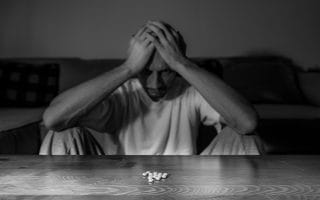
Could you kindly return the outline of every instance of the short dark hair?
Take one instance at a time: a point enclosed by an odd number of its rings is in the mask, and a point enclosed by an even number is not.
[[[163,22],[162,23],[171,31],[175,31],[177,33],[178,37],[179,38],[174,38],[176,39],[179,46],[179,47],[185,56],[186,52],[186,48],[187,46],[183,37],[180,32],[175,30],[170,24]]]

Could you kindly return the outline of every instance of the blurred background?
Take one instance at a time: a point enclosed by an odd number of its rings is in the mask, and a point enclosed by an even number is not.
[[[320,29],[319,16],[320,2],[316,0],[270,0],[266,1],[248,0],[153,0],[66,0],[21,0],[17,1],[7,0],[0,0],[0,57],[71,57],[94,58],[121,58],[125,57],[129,37],[149,19],[162,20],[169,23],[182,32],[188,44],[188,55],[193,57],[232,56],[249,53],[272,52],[278,53],[291,58],[305,68],[318,66],[320,62]]]

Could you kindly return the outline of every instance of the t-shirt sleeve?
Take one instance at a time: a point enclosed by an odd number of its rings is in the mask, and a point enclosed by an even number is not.
[[[122,114],[125,107],[124,104],[124,100],[122,96],[120,95],[119,91],[116,90],[115,92],[110,95],[110,96],[99,103],[90,111],[79,120],[79,126],[87,127],[97,131],[99,132],[113,134],[117,129],[120,125],[121,120],[122,118]]]
[[[193,88],[193,93],[196,106],[196,108],[200,116],[200,121],[205,125],[210,126],[214,125],[215,126],[220,123],[220,119],[221,115],[212,107],[209,104],[197,90]]]

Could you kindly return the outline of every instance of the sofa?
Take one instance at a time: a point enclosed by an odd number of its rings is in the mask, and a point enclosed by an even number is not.
[[[218,76],[244,96],[252,103],[259,115],[259,121],[256,133],[260,139],[266,154],[319,154],[318,135],[320,134],[320,71],[304,70],[300,67],[295,65],[290,59],[279,56],[263,56],[248,56],[213,58],[192,58],[199,66]],[[0,154],[37,154],[42,141],[48,130],[42,124],[42,114],[54,96],[67,89],[119,65],[124,60],[120,59],[91,59],[69,58],[1,58],[0,64]],[[214,128],[202,126],[197,143],[199,152],[206,147],[215,136]],[[26,93],[27,90],[32,92]]]

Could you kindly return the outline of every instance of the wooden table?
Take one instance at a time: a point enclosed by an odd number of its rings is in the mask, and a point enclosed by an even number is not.
[[[1,155],[0,160],[0,200],[7,199],[220,199],[277,199],[320,199],[320,156],[93,156],[9,156]],[[167,179],[151,184],[140,174],[147,170],[168,172],[170,175]]]

